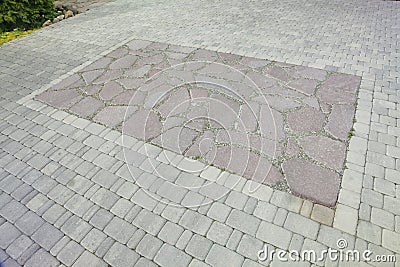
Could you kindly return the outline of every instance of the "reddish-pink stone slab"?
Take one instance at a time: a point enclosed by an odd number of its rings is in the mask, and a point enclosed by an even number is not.
[[[273,68],[268,69],[266,73],[275,78],[282,81],[287,82],[289,81],[289,76],[287,72],[282,68],[277,66],[271,67]]]
[[[173,151],[179,154],[184,154],[186,150],[190,147],[196,138],[199,134],[199,133],[191,129],[183,127],[176,127],[165,131],[151,142]]]
[[[82,99],[81,101],[70,108],[70,111],[82,117],[88,117],[94,114],[98,110],[104,106],[103,102],[90,96],[87,97]]]
[[[292,159],[283,163],[283,170],[292,193],[326,206],[333,206],[336,204],[340,183],[340,179],[337,173],[311,163],[303,159]]]
[[[82,75],[83,78],[88,85],[92,82],[102,74],[103,74],[104,70],[90,70],[92,71],[83,72]]]
[[[316,80],[312,80],[301,78],[299,79],[298,79],[289,83],[288,86],[297,90],[307,95],[311,95],[314,94],[317,84],[318,84]]]
[[[137,61],[138,57],[134,55],[127,55],[123,57],[118,59],[112,63],[110,64],[109,68],[112,69],[117,69],[128,68],[130,67]]]
[[[123,92],[124,89],[123,88],[120,84],[114,81],[111,81],[105,84],[100,92],[99,96],[103,99],[106,100],[110,100],[117,95],[118,95]]]
[[[355,103],[356,95],[357,90],[360,83],[360,78],[356,76],[349,75],[343,74],[332,74],[327,80],[323,82],[317,92],[317,96],[323,101],[329,104],[351,104]]]
[[[162,125],[158,116],[154,112],[146,110],[139,110],[131,116],[128,120],[123,123],[123,130],[122,128],[123,133],[140,139],[147,140],[151,139],[159,135],[161,132]]]
[[[77,73],[66,78],[58,83],[52,87],[52,90],[63,90],[71,88],[74,88],[85,85],[85,83]]]
[[[289,113],[287,120],[290,129],[297,132],[317,132],[322,130],[325,122],[325,115],[320,111],[316,109],[310,107],[306,107]]]
[[[107,126],[112,127],[113,127],[121,123],[124,119],[125,114],[127,109],[127,107],[117,106],[108,106],[103,109],[94,117],[94,121],[99,122]]]
[[[99,59],[98,60],[86,67],[82,70],[84,72],[99,69],[104,69],[112,60],[112,59],[108,57],[104,57]]]
[[[309,79],[313,79],[321,81],[325,80],[327,75],[327,72],[323,70],[313,68],[302,66],[297,66],[295,67],[297,74],[301,77],[303,77]]]
[[[355,107],[351,105],[334,105],[330,114],[328,118],[328,122],[325,128],[327,132],[333,136],[342,140],[347,140],[349,133],[353,126],[353,120]]]
[[[36,99],[37,99],[46,103],[53,106],[60,108],[68,108],[74,104],[75,103],[82,99],[82,96],[77,93],[76,91],[71,89],[72,90],[64,90],[56,91],[50,90],[43,93],[37,96]]]
[[[324,136],[308,136],[300,140],[300,144],[303,148],[305,153],[322,164],[326,164],[326,166],[335,170],[340,171],[343,169],[344,160],[345,160],[346,145],[343,143]]]

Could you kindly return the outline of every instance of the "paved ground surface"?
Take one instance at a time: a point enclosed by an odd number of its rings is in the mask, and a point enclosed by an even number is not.
[[[344,238],[347,242],[347,248],[370,249],[374,256],[379,254],[390,255],[400,253],[400,155],[398,58],[400,26],[398,3],[387,1],[332,2],[308,1],[237,1],[221,2],[171,1],[167,4],[160,1],[131,1],[121,0],[106,5],[4,45],[0,49],[1,102],[0,213],[0,256],[6,266],[81,266],[85,265],[100,266],[189,266],[257,266],[257,251],[263,247],[299,250],[337,248],[337,239]],[[193,162],[179,155],[122,135],[117,131],[56,109],[32,99],[52,86],[134,39],[147,40],[273,60],[361,77],[354,123],[354,135],[350,141],[337,204],[334,210],[260,184],[250,183],[244,178],[209,167],[200,172],[192,171]],[[395,263],[335,263],[322,261],[297,263],[293,266],[395,266]],[[184,190],[165,181],[165,177],[199,185],[209,184],[200,189]],[[125,164],[126,155],[139,166]],[[270,266],[286,266],[275,258]],[[185,208],[166,204],[184,203]],[[138,178],[138,183],[133,182],[131,173]],[[263,267],[271,262],[259,262]]]
[[[66,1],[61,1],[64,5],[69,7],[73,7],[77,9],[82,12],[95,8],[104,4],[104,3],[108,3],[112,1],[113,0],[64,0]]]
[[[348,138],[353,125],[356,95],[360,82],[359,77],[282,63],[273,63],[269,61],[200,49],[177,46],[140,40],[133,40],[59,83],[40,95],[36,99],[76,115],[120,130],[124,133],[188,157],[222,168],[246,178],[287,190],[326,206],[334,206],[337,200]]]

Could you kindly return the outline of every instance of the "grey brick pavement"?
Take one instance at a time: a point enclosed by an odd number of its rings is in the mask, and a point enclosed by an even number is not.
[[[400,198],[399,179],[400,175],[399,88],[399,4],[392,1],[274,1],[231,1],[227,2],[175,1],[135,1],[119,0],[2,46],[0,51],[0,259],[8,266],[58,266],[62,264],[69,266],[133,266],[151,266],[150,262],[163,266],[255,266],[254,250],[263,242],[282,249],[295,248],[301,250],[334,247],[337,239],[346,238],[349,248],[370,249],[376,254],[400,254]],[[233,187],[232,180],[214,171],[205,171],[199,175],[204,180],[215,181],[231,193],[226,197],[196,210],[160,204],[160,201],[185,201],[184,197],[171,196],[157,181],[157,175],[146,173],[145,165],[133,171],[145,181],[139,185],[152,191],[158,200],[146,199],[124,170],[120,135],[116,132],[29,100],[32,96],[22,99],[32,93],[36,94],[67,77],[76,68],[82,68],[131,39],[143,39],[263,58],[361,76],[362,80],[358,96],[356,117],[338,204],[333,211],[322,211],[309,202],[266,187],[252,193],[243,181]],[[143,144],[134,140],[130,145],[140,154]],[[146,250],[147,242],[156,243],[157,251]],[[197,193],[203,197],[214,197],[212,190]],[[163,154],[153,155],[159,162],[168,163]],[[352,266],[380,266],[384,264],[369,262]],[[160,172],[170,172],[166,166],[160,163]],[[183,159],[173,155],[173,163]],[[283,266],[278,260],[270,266]],[[383,266],[396,266],[393,262]]]

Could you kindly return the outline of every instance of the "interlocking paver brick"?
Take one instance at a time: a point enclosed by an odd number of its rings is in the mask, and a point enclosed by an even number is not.
[[[65,204],[64,207],[73,213],[81,217],[90,209],[93,204],[92,202],[85,198],[80,195],[76,194],[70,198]]]
[[[185,230],[180,226],[176,224],[169,222],[167,222],[161,230],[159,234],[158,235],[159,238],[165,242],[166,242],[174,246],[183,232]]]
[[[227,248],[232,250],[236,250],[243,235],[243,233],[235,229],[233,229],[233,231],[229,238],[227,243],[226,246]]]
[[[92,252],[95,252],[96,250],[103,241],[105,240],[106,236],[103,232],[95,228],[93,228],[83,239],[81,242],[82,246],[86,249]]]
[[[32,239],[41,246],[47,250],[50,250],[57,242],[59,240],[63,237],[63,233],[55,227],[49,223],[45,223],[32,235]]]
[[[58,260],[46,251],[44,249],[40,249],[31,257],[29,259],[25,264],[24,266],[32,267],[37,266],[41,266],[46,265],[44,266],[54,267],[59,266],[59,264]]]
[[[70,241],[59,253],[57,256],[57,259],[61,261],[63,263],[67,265],[72,265],[81,254],[83,253],[84,249],[83,247],[74,241]]]
[[[214,202],[206,215],[215,220],[217,220],[221,222],[225,222],[231,210],[231,208],[225,205],[218,202]]]
[[[150,211],[154,209],[154,208],[157,204],[157,198],[150,192],[144,190],[146,189],[140,189],[133,195],[134,196],[130,199],[134,202],[144,208],[145,208]]]
[[[1,235],[0,242],[0,246],[2,249],[6,249],[11,243],[21,235],[21,233],[16,227],[11,224],[7,222],[6,222],[1,225],[0,226],[0,231]]]
[[[64,233],[77,242],[80,242],[87,233],[92,229],[91,225],[86,222],[80,218],[74,215],[68,219],[62,226],[61,229]]]
[[[212,221],[211,219],[194,211],[190,210],[186,210],[179,222],[180,225],[192,231],[201,235],[205,235],[207,231],[211,225]]]
[[[105,228],[104,231],[105,233],[113,238],[123,244],[127,243],[127,242],[136,230],[136,227],[135,227],[127,222],[117,217],[114,217]]]
[[[109,264],[113,266],[123,267],[128,266],[133,266],[138,259],[139,259],[139,255],[135,252],[117,242],[106,252],[108,253],[104,256],[104,260]]]
[[[28,237],[24,235],[20,235],[10,246],[9,245],[6,251],[8,255],[15,259],[20,258],[18,257],[26,251],[33,243],[33,241]]]
[[[259,239],[268,243],[276,246],[283,249],[287,249],[289,245],[291,239],[292,233],[289,231],[283,228],[267,222],[261,222],[259,229],[257,231],[256,237]]]
[[[231,266],[241,266],[245,258],[236,253],[224,247],[214,244],[211,249],[205,261],[207,263],[214,266],[222,266],[226,265]]]
[[[99,258],[97,257],[93,254],[87,251],[84,251],[75,262],[73,266],[80,267],[78,266],[97,267],[106,267],[107,265],[106,263]]]
[[[26,212],[23,216],[19,218],[15,224],[16,227],[20,230],[27,235],[32,235],[44,222],[44,220],[39,216],[33,212],[31,211]]]
[[[28,209],[25,206],[14,200],[12,200],[9,202],[4,206],[0,210],[0,215],[5,218],[12,223],[15,223],[20,217],[26,213]]]
[[[144,256],[149,259],[153,259],[161,247],[163,243],[161,240],[151,235],[147,234],[142,239],[138,244],[135,250],[138,253],[143,256]]]
[[[118,201],[119,197],[114,193],[105,189],[106,188],[101,188],[89,199],[91,200],[95,203],[99,205],[101,207],[105,209],[109,209]]]
[[[192,256],[201,260],[204,260],[213,243],[211,241],[204,237],[196,234],[192,236],[192,237],[185,249],[185,252]]]
[[[309,219],[297,214],[293,213],[289,213],[285,222],[284,227],[292,232],[300,234],[311,239],[316,239],[318,233],[319,227],[318,223],[315,222]]]
[[[238,210],[234,209],[230,214],[228,218],[226,223],[230,226],[248,234],[254,236],[256,232],[261,221],[259,219]]]
[[[148,211],[144,209],[139,212],[139,213],[135,218],[133,221],[133,224],[149,233],[153,235],[157,235],[165,223],[165,219]]]
[[[263,247],[263,242],[251,236],[245,234],[242,238],[237,249],[237,252],[244,256],[253,260],[256,261],[258,260],[258,251],[259,251],[264,248]]]
[[[225,202],[227,205],[232,207],[236,209],[243,210],[248,198],[247,196],[239,192],[235,191],[231,191],[228,196]]]
[[[357,229],[357,234],[359,237],[364,239],[375,244],[379,245],[381,244],[382,230],[380,227],[373,224],[369,222],[364,221],[360,221],[358,224]]]
[[[233,230],[232,228],[226,225],[216,221],[211,226],[207,234],[207,238],[223,246],[225,246],[228,241],[229,237],[230,237]]]
[[[185,253],[172,246],[168,244],[164,244],[158,252],[154,260],[156,263],[163,267],[174,267],[187,266],[191,260],[191,257]]]

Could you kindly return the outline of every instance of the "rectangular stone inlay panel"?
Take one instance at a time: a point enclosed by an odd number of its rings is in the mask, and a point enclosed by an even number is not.
[[[289,64],[199,49],[138,40],[134,40],[110,53],[36,97],[36,99],[79,116],[121,131],[127,134],[181,154],[216,166],[302,197],[327,206],[335,206],[338,195],[348,139],[352,128],[357,91],[360,83],[360,77]]]

